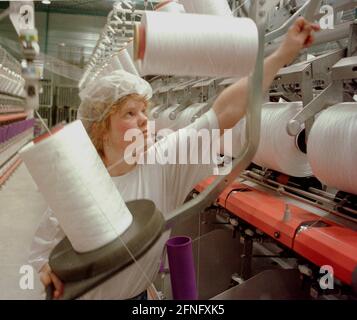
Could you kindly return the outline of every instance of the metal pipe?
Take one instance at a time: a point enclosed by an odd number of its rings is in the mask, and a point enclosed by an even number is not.
[[[300,7],[282,26],[275,30],[266,34],[265,38],[265,42],[270,42],[286,33],[286,32],[288,29],[293,23],[297,17],[301,16],[301,14],[311,2],[312,1],[308,2],[307,2]]]
[[[342,217],[347,220],[357,222],[357,219],[339,213],[336,209],[339,205],[339,204],[335,202],[328,199],[324,198],[324,194],[320,193],[321,196],[292,187],[281,184],[273,180],[265,178],[253,172],[248,171],[241,174],[240,176],[244,179],[258,184],[275,191],[283,195],[289,196],[289,197],[309,204],[317,208],[322,209],[337,216]],[[356,211],[350,208],[342,207],[346,210],[353,214],[357,215]],[[302,195],[300,196],[296,194]]]

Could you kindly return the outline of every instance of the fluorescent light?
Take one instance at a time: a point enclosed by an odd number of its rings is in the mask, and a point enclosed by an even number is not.
[[[42,0],[42,2],[41,0],[42,4],[46,4],[47,5],[51,4],[51,1],[49,0]]]

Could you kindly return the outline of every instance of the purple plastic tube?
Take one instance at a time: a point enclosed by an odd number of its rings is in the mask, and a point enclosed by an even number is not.
[[[176,300],[197,300],[198,297],[196,284],[195,269],[192,250],[192,243],[191,238],[184,236],[179,236],[171,238],[166,242],[170,274],[173,297]]]
[[[5,139],[4,135],[5,137],[5,131],[3,127],[0,127],[0,143],[1,145],[4,141]]]
[[[8,126],[6,125],[2,127],[3,129],[3,142],[6,142],[7,140],[7,136]]]
[[[8,127],[7,136],[7,140],[13,139],[12,138],[14,135],[14,129],[12,125],[10,124]]]

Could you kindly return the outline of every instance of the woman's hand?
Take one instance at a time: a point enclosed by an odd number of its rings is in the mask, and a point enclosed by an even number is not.
[[[48,263],[47,263],[41,268],[40,273],[40,280],[46,289],[49,285],[53,285],[55,289],[53,293],[53,298],[56,299],[60,298],[63,292],[64,286],[60,279],[53,273]]]
[[[314,40],[314,36],[312,32],[321,30],[318,24],[311,23],[307,21],[302,17],[299,17],[289,29],[282,43],[275,53],[281,60],[284,65],[291,64],[295,59],[299,53],[301,49],[307,48],[313,44]]]

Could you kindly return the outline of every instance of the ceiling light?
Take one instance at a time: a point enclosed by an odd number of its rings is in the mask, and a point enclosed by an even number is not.
[[[49,0],[42,0],[42,2],[41,0],[42,4],[46,4],[47,5],[51,4],[51,1]]]

